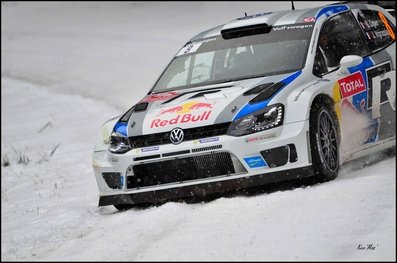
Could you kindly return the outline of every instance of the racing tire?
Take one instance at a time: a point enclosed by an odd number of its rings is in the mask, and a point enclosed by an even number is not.
[[[323,100],[320,102],[313,103],[310,113],[310,144],[313,169],[317,180],[324,182],[332,180],[336,178],[338,174],[339,164],[339,140],[340,142],[339,128],[336,114],[333,108],[333,103],[328,100]]]

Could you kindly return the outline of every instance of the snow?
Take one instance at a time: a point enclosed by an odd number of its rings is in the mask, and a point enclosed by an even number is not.
[[[254,13],[289,8],[289,2],[283,6],[268,2],[198,2],[194,3],[96,2],[92,3],[40,2],[2,2],[1,154],[1,260],[206,260],[396,260],[396,175],[395,155],[388,157],[381,154],[343,165],[337,179],[327,183],[304,186],[297,184],[283,184],[265,187],[265,191],[246,195],[226,195],[212,201],[193,203],[169,202],[164,205],[118,212],[113,206],[98,207],[98,192],[91,164],[91,155],[95,137],[101,124],[109,118],[119,115],[144,95],[168,61],[189,38],[200,31],[240,16],[242,12]],[[296,2],[295,8],[303,8],[304,2]],[[2,166],[7,158],[10,164]],[[179,19],[184,19],[187,23],[181,24]],[[375,250],[366,249],[371,244]]]

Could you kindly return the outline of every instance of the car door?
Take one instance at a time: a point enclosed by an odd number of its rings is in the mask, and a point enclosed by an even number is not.
[[[395,70],[396,58],[395,51],[396,47],[395,40],[395,27],[392,22],[388,19],[382,11],[366,9],[360,10],[352,10],[364,35],[365,42],[370,50],[370,54],[369,58],[372,62],[373,66],[366,68],[366,73],[368,85],[367,90],[367,110],[371,112],[372,119],[377,121],[378,125],[377,137],[370,141],[371,142],[384,140],[391,137],[395,137],[396,131],[396,118],[395,113],[396,109],[395,96],[396,83]]]
[[[330,81],[332,93],[341,133],[341,156],[358,151],[367,145],[395,135],[395,110],[390,102],[387,109],[386,103],[393,100],[392,95],[386,96],[391,93],[393,82],[395,90],[395,78],[391,76],[395,68],[395,62],[391,60],[392,55],[386,56],[383,47],[376,50],[369,46],[363,30],[353,14],[354,10],[336,15],[325,21],[320,31],[313,71],[314,74]],[[343,72],[339,70],[341,58],[348,55],[356,55],[363,58],[362,63]]]

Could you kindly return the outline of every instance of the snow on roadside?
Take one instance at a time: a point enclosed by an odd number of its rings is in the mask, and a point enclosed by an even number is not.
[[[396,206],[395,157],[387,158],[360,169],[361,164],[346,164],[335,181],[309,187],[245,197],[221,198],[208,203],[188,204],[169,202],[164,205],[141,210],[135,209],[119,213],[112,207],[98,208],[96,184],[91,166],[91,151],[99,126],[107,119],[121,113],[117,110],[97,101],[72,95],[57,95],[35,85],[2,77],[2,161],[6,153],[11,165],[2,168],[1,179],[2,260],[222,260],[395,260]],[[16,155],[12,148],[30,159],[28,164],[17,164]],[[376,250],[358,250],[358,245],[365,246],[372,244]],[[54,153],[46,162],[53,148],[59,144]]]
[[[2,168],[1,185],[2,209],[2,259],[23,259],[33,257],[31,251],[41,247],[47,248],[50,243],[57,245],[60,241],[77,237],[83,233],[92,222],[86,221],[87,215],[92,209],[96,210],[97,200],[97,193],[96,184],[91,166],[91,154],[95,137],[101,124],[106,120],[120,114],[120,112],[100,102],[78,96],[61,96],[27,83],[6,78],[2,78],[2,123],[1,148],[3,162],[6,155],[11,165]],[[18,165],[18,160],[27,163]]]

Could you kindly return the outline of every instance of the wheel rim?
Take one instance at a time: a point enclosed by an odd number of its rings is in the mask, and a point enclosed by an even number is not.
[[[319,113],[318,130],[318,136],[319,150],[322,160],[327,167],[331,171],[335,171],[338,167],[338,157],[337,142],[336,131],[333,123],[331,117],[327,111],[323,110]]]

